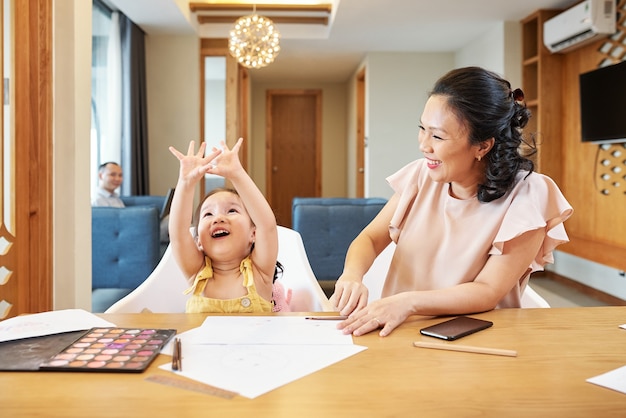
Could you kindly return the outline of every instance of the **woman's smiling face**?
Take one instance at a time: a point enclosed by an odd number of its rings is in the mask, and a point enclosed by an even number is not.
[[[465,125],[448,106],[446,98],[440,95],[433,95],[428,99],[421,118],[419,136],[420,149],[427,161],[430,175],[433,181],[452,183],[461,189],[474,188],[483,177],[483,166],[478,162],[477,157],[482,156],[479,145],[471,145],[469,138],[469,131]]]

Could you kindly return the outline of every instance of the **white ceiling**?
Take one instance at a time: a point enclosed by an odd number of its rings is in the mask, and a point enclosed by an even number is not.
[[[329,0],[321,3],[331,3],[335,4],[330,26],[320,38],[319,32],[307,38],[300,30],[296,35],[289,25],[276,25],[281,33],[281,51],[275,62],[265,68],[251,70],[251,76],[255,81],[304,80],[323,82],[344,82],[353,74],[367,52],[372,51],[380,52],[387,51],[441,52],[458,50],[469,42],[493,28],[500,21],[519,21],[538,9],[566,9],[579,0]],[[200,28],[188,7],[189,0],[107,0],[109,4],[123,12],[149,35],[170,34],[206,36],[206,28]],[[229,25],[215,25],[209,29],[216,37],[227,38]],[[263,1],[258,4],[277,3],[270,1]]]

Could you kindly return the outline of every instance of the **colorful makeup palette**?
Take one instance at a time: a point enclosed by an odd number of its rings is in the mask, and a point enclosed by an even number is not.
[[[72,371],[127,372],[143,372],[159,353],[166,343],[176,334],[176,330],[170,329],[128,329],[127,328],[92,328],[60,352],[39,366],[41,370]]]

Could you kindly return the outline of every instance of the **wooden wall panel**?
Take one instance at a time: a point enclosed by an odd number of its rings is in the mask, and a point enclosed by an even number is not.
[[[0,282],[0,320],[22,314],[52,310],[53,277],[52,216],[52,117],[53,111],[52,88],[52,0],[14,0],[13,4],[11,49],[12,79],[9,85],[13,86],[11,119],[5,121],[14,131],[14,140],[4,138],[2,145],[13,144],[7,147],[11,155],[2,157],[2,171],[3,181],[0,188],[5,197],[5,187],[13,191],[12,202],[2,209],[11,208],[11,213],[3,214],[3,221],[0,227],[0,236],[11,244],[0,257],[0,267],[9,272]],[[10,216],[10,228],[3,222]],[[9,184],[4,183],[5,176]]]
[[[599,144],[581,143],[579,80],[579,74],[598,68],[607,56],[600,48],[607,42],[622,43],[625,38],[624,27],[626,0],[621,0],[618,8],[622,13],[617,29],[623,33],[586,46],[563,55],[561,82],[562,104],[562,156],[563,170],[559,185],[574,208],[574,215],[565,223],[571,242],[561,247],[563,251],[619,269],[626,270],[626,194],[619,192],[603,195],[597,186]],[[622,150],[622,154],[626,160],[626,148],[621,144],[612,144],[613,148]],[[620,57],[610,57],[616,63]]]

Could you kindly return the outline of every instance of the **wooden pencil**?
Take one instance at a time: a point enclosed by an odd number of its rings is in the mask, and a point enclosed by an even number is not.
[[[416,341],[412,344],[416,347],[436,349],[455,351],[484,354],[496,355],[513,357],[517,357],[517,352],[513,350],[500,349],[496,348],[481,347],[464,345],[449,344],[423,341]]]

